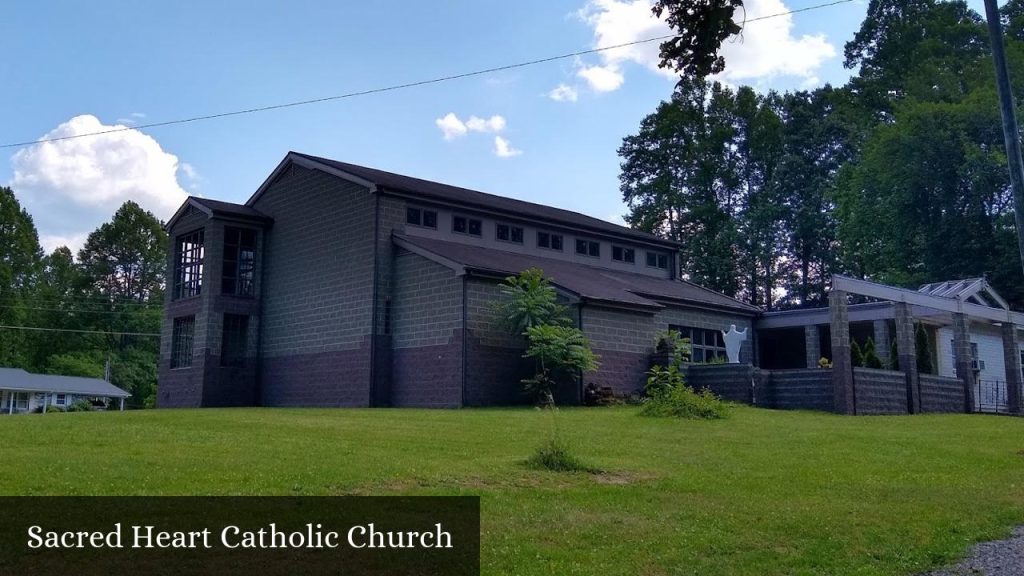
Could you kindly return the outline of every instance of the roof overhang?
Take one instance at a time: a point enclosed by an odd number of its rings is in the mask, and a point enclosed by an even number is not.
[[[893,302],[898,302],[951,313],[962,313],[973,319],[986,320],[999,323],[1007,322],[1024,327],[1024,315],[1013,311],[975,304],[958,299],[929,295],[914,291],[834,274],[832,278],[832,289]]]

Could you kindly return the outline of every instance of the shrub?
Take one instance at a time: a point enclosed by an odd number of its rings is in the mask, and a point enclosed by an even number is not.
[[[854,367],[864,367],[864,360],[863,353],[859,345],[856,340],[852,340],[850,345],[851,351],[851,362]]]
[[[595,472],[595,469],[587,465],[574,455],[565,443],[556,438],[551,438],[536,449],[533,454],[526,462],[529,467],[540,470],[545,470],[557,472]]]
[[[917,323],[915,331],[915,345],[917,369],[920,374],[932,374],[933,370],[931,358],[931,350],[930,339],[927,331],[922,323]]]
[[[707,389],[697,392],[688,386],[682,385],[650,397],[644,402],[641,408],[641,414],[646,416],[663,417],[674,417],[688,419],[703,419],[707,420],[728,418],[728,406]]]
[[[46,408],[46,413],[62,413],[66,411],[63,407],[52,405],[48,405]]]
[[[869,338],[866,343],[862,351],[862,358],[863,366],[867,368],[882,369],[883,365],[877,354],[875,344],[873,339]]]
[[[715,396],[711,391],[706,389],[699,393],[686,385],[683,375],[675,364],[667,367],[655,366],[649,371],[645,387],[646,398],[642,403],[641,414],[648,416],[675,417],[693,419],[718,419],[727,417],[728,413],[727,405]]]
[[[82,399],[78,399],[68,407],[67,412],[84,412],[93,411],[94,409],[93,405],[88,400]]]
[[[832,368],[833,366],[832,362],[826,357],[821,357],[818,361],[818,368]]]
[[[690,360],[692,350],[689,338],[683,338],[677,330],[668,329],[658,334],[656,338],[655,345],[656,351],[660,353],[671,353],[670,364],[679,365]]]

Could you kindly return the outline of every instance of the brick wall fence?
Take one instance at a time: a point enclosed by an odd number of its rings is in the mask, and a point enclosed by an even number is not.
[[[922,410],[926,412],[937,412],[960,413],[965,412],[965,396],[962,382],[958,379],[933,375],[920,375],[921,398]]]
[[[724,364],[720,365],[691,365],[685,368],[686,382],[697,390],[707,388],[725,400],[744,403],[767,408],[835,411],[831,369],[762,370],[747,364]],[[908,402],[905,376],[902,372],[861,368],[854,368],[854,387],[856,399],[856,413],[860,415],[908,414]],[[963,383],[957,379],[923,374],[920,379],[923,412],[965,412]]]
[[[904,373],[896,371],[853,367],[855,403],[856,414],[869,415],[896,414],[908,414],[908,403],[906,377]]]

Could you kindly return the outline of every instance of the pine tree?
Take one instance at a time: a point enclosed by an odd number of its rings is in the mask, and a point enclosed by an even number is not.
[[[932,374],[933,370],[931,358],[931,350],[930,339],[926,329],[922,323],[917,323],[915,331],[915,341],[917,368],[919,374]]]

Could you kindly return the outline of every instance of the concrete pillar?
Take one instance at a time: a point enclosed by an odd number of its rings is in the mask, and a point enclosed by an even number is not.
[[[1008,410],[1012,414],[1019,414],[1024,413],[1022,405],[1022,377],[1017,332],[1017,326],[1009,322],[1004,322],[1001,327],[1002,334],[1003,350],[1007,387]]]
[[[831,335],[831,350],[833,367],[832,372],[832,381],[834,392],[834,408],[836,412],[843,414],[856,414],[852,361],[850,345],[849,318],[848,313],[847,296],[845,292],[833,290],[829,294],[830,325]]]
[[[806,368],[818,368],[818,363],[822,356],[821,351],[819,329],[817,325],[809,325],[804,327],[805,337],[806,363]]]
[[[887,320],[876,320],[873,322],[874,334],[873,338],[877,355],[884,365],[888,365],[890,358],[891,337],[889,324]]]
[[[907,401],[909,413],[921,413],[921,407],[919,377],[917,368],[914,324],[909,305],[904,302],[896,302],[895,307],[895,319],[898,362],[900,370],[904,373],[907,385]]]
[[[954,335],[953,352],[955,358],[957,377],[961,379],[964,386],[965,410],[969,413],[975,410],[974,386],[974,374],[971,364],[971,353],[969,335],[969,325],[965,313],[952,313],[952,326]]]

